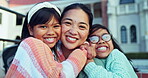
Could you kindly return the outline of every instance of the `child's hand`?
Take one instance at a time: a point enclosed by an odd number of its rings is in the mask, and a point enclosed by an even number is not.
[[[84,42],[80,47],[81,49],[85,49],[87,52],[87,58],[90,59],[94,58],[96,56],[95,45],[96,44],[89,44],[88,42]]]
[[[84,65],[86,65],[91,62],[95,62],[94,61],[93,59],[87,59],[86,64]]]

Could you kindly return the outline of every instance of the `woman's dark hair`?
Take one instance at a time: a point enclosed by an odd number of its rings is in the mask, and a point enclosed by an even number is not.
[[[29,23],[29,24],[28,23],[28,19],[27,21],[28,17],[28,13],[27,13],[23,26],[21,37],[21,39],[23,39],[31,36],[28,29],[28,25],[29,25],[31,27],[32,28],[37,25],[40,24],[44,24],[48,22],[46,21],[50,21],[52,17],[58,18],[57,19],[59,22],[60,20],[60,16],[55,9],[51,8],[42,8],[36,12],[32,17]]]
[[[96,31],[100,29],[105,29],[111,36],[112,42],[115,50],[116,49],[117,49],[123,53],[124,53],[122,49],[121,49],[117,43],[117,42],[110,32],[108,28],[102,25],[98,24],[95,24],[91,27],[89,36],[95,32]],[[127,58],[130,62],[135,72],[139,72],[138,71],[133,65],[131,62],[132,60],[128,57],[126,55]]]
[[[108,28],[102,25],[98,24],[94,24],[91,28],[90,32],[89,36],[90,35],[96,31],[100,29],[105,29],[111,36],[111,38],[113,43],[114,49],[118,49],[119,51],[124,52],[122,50],[117,43],[117,42],[110,32]]]
[[[72,9],[81,9],[87,14],[89,19],[89,24],[91,28],[93,20],[93,15],[90,9],[83,4],[79,3],[76,3],[72,4],[66,7],[65,8],[62,13],[61,16],[61,18],[60,23],[62,19],[66,13],[68,11]]]

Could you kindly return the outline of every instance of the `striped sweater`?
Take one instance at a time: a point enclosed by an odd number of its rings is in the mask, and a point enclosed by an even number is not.
[[[86,52],[84,49],[83,51],[79,49],[74,50],[69,56],[66,60],[60,63],[54,60],[54,56],[50,48],[44,43],[42,41],[32,37],[29,37],[22,41],[19,46],[13,61],[5,77],[6,78],[75,78],[81,70],[85,64],[86,60]]]

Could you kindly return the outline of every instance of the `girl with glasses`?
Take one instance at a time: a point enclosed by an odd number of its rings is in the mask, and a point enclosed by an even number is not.
[[[88,40],[90,44],[90,45],[95,44],[96,58],[87,60],[87,64],[84,68],[83,73],[82,71],[79,75],[79,78],[88,78],[86,77],[93,78],[137,78],[137,76],[130,62],[127,58],[123,53],[123,52],[115,41],[108,29],[106,27],[99,24],[95,24],[94,26],[93,24],[91,31],[90,29],[90,34]]]

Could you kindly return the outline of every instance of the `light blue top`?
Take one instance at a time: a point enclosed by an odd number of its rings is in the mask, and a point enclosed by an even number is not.
[[[90,78],[138,78],[132,66],[129,61],[124,54],[117,49],[114,49],[106,59],[101,59],[95,58],[94,61],[96,62],[91,62],[86,65],[84,69],[85,74],[82,75],[86,75]],[[102,60],[102,65],[100,65],[101,63]]]

